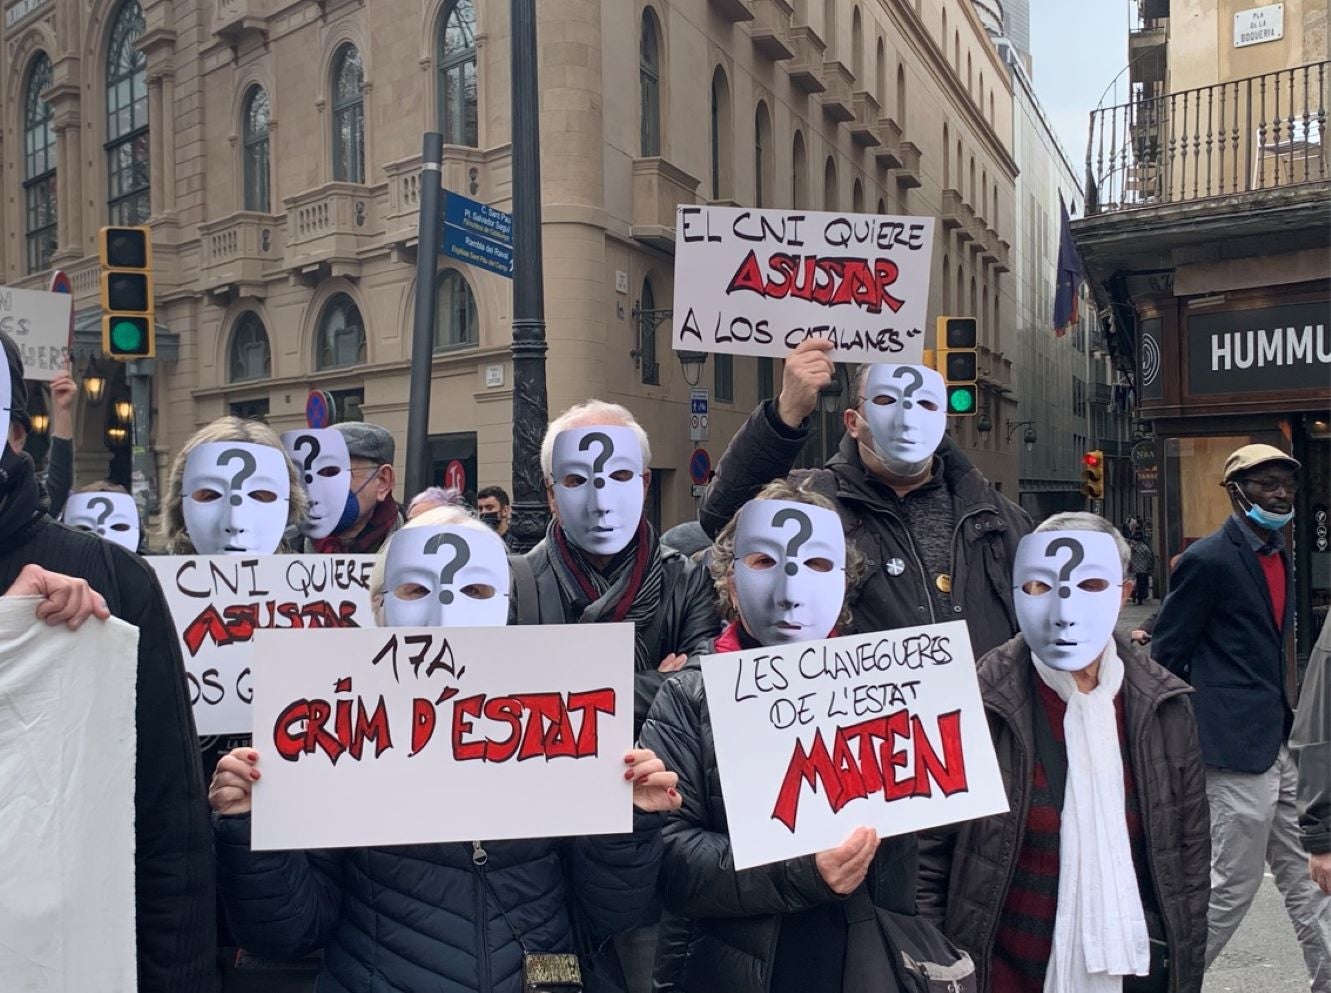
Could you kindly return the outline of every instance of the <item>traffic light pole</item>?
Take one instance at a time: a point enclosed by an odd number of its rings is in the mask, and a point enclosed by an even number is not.
[[[151,437],[151,385],[155,359],[139,359],[127,363],[126,371],[130,386],[133,415],[131,491],[143,520],[158,510],[158,502],[155,475],[155,463],[149,448],[149,441]]]

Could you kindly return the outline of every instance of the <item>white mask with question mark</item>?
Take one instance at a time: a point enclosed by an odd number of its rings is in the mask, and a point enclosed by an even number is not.
[[[132,495],[112,492],[73,493],[68,497],[61,519],[70,527],[93,533],[133,552],[137,552],[139,546],[141,527],[137,506]]]
[[[554,499],[564,533],[572,543],[585,552],[597,555],[613,555],[623,550],[636,534],[642,516],[644,497],[642,446],[632,429],[621,425],[598,425],[565,429],[554,438],[552,458]]]
[[[1120,612],[1124,569],[1119,549],[1111,533],[1076,530],[1035,532],[1020,539],[1013,567],[1014,603],[1021,633],[1034,656],[1050,668],[1071,672],[1082,670],[1099,658],[1111,639]]]
[[[296,467],[309,500],[307,518],[301,525],[302,534],[314,539],[325,538],[334,531],[344,511],[350,491],[350,459],[344,434],[336,429],[306,429],[285,432],[280,436],[284,449]]]
[[[890,471],[913,476],[927,466],[942,441],[946,428],[946,385],[940,373],[923,365],[874,364],[866,376],[862,409],[871,434],[873,451]]]
[[[226,441],[199,444],[188,454],[182,480],[182,509],[185,528],[197,554],[272,554],[281,542],[289,515],[290,475],[288,458],[280,448],[246,442]]]
[[[491,530],[457,526],[402,528],[392,538],[386,555],[383,610],[387,627],[503,626],[508,622],[510,577],[506,548],[501,538]]]
[[[7,436],[12,404],[12,387],[9,364],[5,355],[0,354],[0,418],[3,422]],[[7,444],[7,440],[0,443]]]
[[[776,500],[750,500],[739,512],[735,533],[733,580],[745,629],[764,646],[828,638],[841,612],[845,594],[845,539],[842,521],[834,511],[804,503]]]

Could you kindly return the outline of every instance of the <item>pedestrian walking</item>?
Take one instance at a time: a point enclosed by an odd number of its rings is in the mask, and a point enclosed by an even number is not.
[[[1127,538],[1131,555],[1130,568],[1134,577],[1133,602],[1138,605],[1145,603],[1150,597],[1151,578],[1155,568],[1155,554],[1144,533],[1138,524],[1129,534]]]
[[[1308,854],[1310,878],[1325,893],[1331,894],[1331,672],[1331,615],[1327,616],[1309,659],[1290,740],[1290,748],[1296,759],[1298,771],[1297,810],[1302,846]]]

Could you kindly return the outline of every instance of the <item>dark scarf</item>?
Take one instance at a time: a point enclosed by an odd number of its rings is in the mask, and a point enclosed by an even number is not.
[[[375,509],[363,529],[356,537],[345,543],[340,539],[331,535],[313,542],[314,550],[320,554],[372,554],[377,552],[399,523],[399,508],[394,498],[390,495],[376,505]]]
[[[41,493],[36,477],[35,467],[29,454],[15,452],[7,443],[1,442],[4,446],[3,456],[0,456],[0,551],[7,551],[19,544],[23,535],[44,513]]]
[[[603,573],[591,565],[581,550],[568,541],[561,526],[552,519],[546,536],[554,552],[550,557],[556,578],[579,623],[631,621],[635,626],[635,661],[638,670],[655,669],[661,660],[653,657],[644,640],[645,631],[651,626],[661,605],[664,576],[657,536],[644,518],[640,523],[635,537],[624,550],[614,556]]]

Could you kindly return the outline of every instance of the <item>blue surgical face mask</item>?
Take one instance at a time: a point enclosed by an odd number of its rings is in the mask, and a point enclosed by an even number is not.
[[[360,515],[360,510],[358,498],[359,493],[374,480],[377,474],[377,469],[365,482],[355,489],[348,492],[342,514],[330,534],[340,534],[355,523]]]
[[[1239,486],[1235,486],[1234,491],[1241,502],[1246,505],[1245,513],[1248,518],[1259,526],[1271,531],[1279,531],[1291,522],[1294,516],[1293,511],[1283,514],[1272,513],[1249,501]]]

